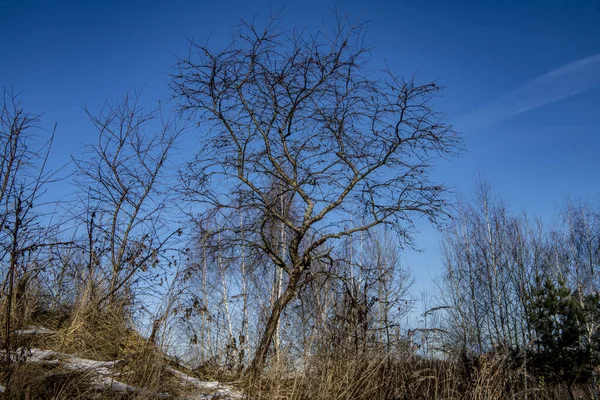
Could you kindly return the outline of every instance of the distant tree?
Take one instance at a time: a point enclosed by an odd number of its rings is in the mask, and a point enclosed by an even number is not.
[[[383,224],[395,229],[403,240],[409,240],[413,218],[421,214],[435,221],[444,211],[444,187],[431,181],[428,177],[435,159],[460,152],[460,142],[455,132],[431,106],[431,100],[441,90],[435,82],[419,85],[412,79],[406,81],[388,71],[381,73],[367,69],[370,50],[365,44],[365,30],[362,24],[350,24],[340,17],[332,30],[323,30],[310,36],[305,33],[283,31],[276,17],[262,31],[253,23],[244,23],[234,33],[233,41],[223,50],[193,43],[189,56],[179,60],[178,71],[173,77],[173,92],[180,98],[182,111],[197,120],[205,135],[195,159],[187,165],[182,176],[188,198],[204,206],[196,207],[198,220],[219,218],[226,222],[213,234],[221,236],[221,246],[245,247],[247,251],[266,255],[272,267],[282,272],[282,289],[273,302],[249,371],[254,376],[263,369],[278,328],[282,313],[306,283],[314,278],[313,265],[331,265],[336,240],[364,232]],[[273,229],[286,228],[282,241],[274,241]],[[328,274],[327,268],[319,268],[319,274]],[[272,196],[272,188],[277,187],[279,194]],[[240,225],[239,213],[246,215]],[[293,215],[284,211],[295,209]]]
[[[482,354],[499,347],[517,349],[528,345],[532,338],[528,315],[528,299],[535,274],[542,274],[543,270],[549,268],[551,250],[541,226],[541,222],[528,218],[526,214],[514,215],[494,193],[484,180],[477,183],[472,202],[460,201],[455,209],[452,222],[444,233],[443,250],[443,260],[446,270],[444,305],[449,307],[451,330],[456,336],[450,341],[455,345],[461,342],[462,349],[474,354]]]
[[[408,301],[408,291],[412,283],[409,273],[400,263],[401,254],[399,244],[395,237],[389,232],[374,229],[370,234],[359,239],[358,245],[346,250],[344,259],[340,259],[337,274],[338,278],[330,289],[335,295],[332,302],[333,311],[326,328],[321,328],[320,336],[331,353],[343,354],[348,353],[356,354],[372,351],[384,351],[390,354],[397,339],[396,332],[402,317],[412,308],[412,301]]]

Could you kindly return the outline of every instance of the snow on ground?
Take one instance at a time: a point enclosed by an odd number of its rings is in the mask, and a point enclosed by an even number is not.
[[[141,389],[117,380],[120,374],[115,368],[126,361],[121,360],[99,361],[78,357],[73,355],[54,351],[23,347],[16,350],[11,357],[15,357],[15,360],[47,365],[60,366],[68,370],[87,373],[92,384],[99,390],[111,390],[121,392],[141,392]],[[173,368],[169,367],[168,371],[185,386],[191,389],[187,400],[226,400],[243,399],[243,394],[231,386],[215,381],[203,381]],[[39,326],[29,326],[24,329],[15,331],[15,334],[24,336],[29,335],[46,335],[55,334],[55,331]],[[6,389],[0,385],[0,394]]]
[[[216,381],[203,381],[197,378],[188,375],[182,372],[172,368],[167,369],[183,383],[201,391],[210,391],[210,394],[206,393],[200,394],[196,397],[193,398],[199,400],[222,399],[242,399],[243,397],[242,393],[236,390],[230,386]]]
[[[52,330],[48,329],[44,327],[34,326],[29,326],[24,329],[20,330],[16,330],[13,332],[17,335],[48,335],[55,334],[56,332]]]
[[[118,381],[113,379],[120,374],[114,371],[114,367],[121,363],[121,360],[109,361],[98,361],[78,357],[68,354],[47,350],[33,348],[28,351],[27,361],[37,363],[46,363],[57,364],[61,362],[62,366],[68,370],[80,372],[89,372],[92,383],[97,389],[124,392],[136,392],[138,388]]]
[[[70,354],[62,353],[51,350],[45,350],[34,348],[18,348],[15,353],[21,355],[18,359],[33,363],[58,366],[59,365],[68,370],[79,372],[88,373],[93,386],[99,390],[110,390],[130,393],[143,391],[139,388],[122,382],[117,379],[120,375],[114,368],[125,362],[123,360],[99,361],[78,357]],[[168,371],[185,386],[190,388],[190,394],[186,399],[191,400],[234,400],[243,398],[243,394],[230,386],[216,381],[204,381],[186,374],[169,366]],[[4,388],[0,386],[0,394]]]

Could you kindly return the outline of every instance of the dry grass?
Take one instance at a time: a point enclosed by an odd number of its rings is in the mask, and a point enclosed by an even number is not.
[[[132,343],[142,342],[140,337],[131,328],[122,309],[97,310],[93,307],[86,307],[76,310],[64,328],[58,330],[53,347],[60,352],[72,354],[91,359],[105,361],[118,359],[124,355],[126,350],[130,349]]]
[[[56,365],[25,362],[12,362],[9,368],[3,366],[3,373],[10,376],[9,386],[10,398],[23,399],[104,398],[150,399],[159,397],[159,393],[175,387],[165,370],[164,355],[157,347],[149,343],[134,330],[125,310],[116,308],[100,310],[94,307],[78,307],[67,320],[63,315],[43,314],[52,317],[45,320],[39,313],[21,326],[27,323],[60,328],[52,335],[39,335],[15,336],[13,342],[16,347],[48,349],[64,354],[70,354],[82,358],[99,361],[121,360],[115,371],[120,382],[141,388],[138,392],[114,392],[99,390],[92,382],[98,377],[95,371],[76,371]]]
[[[280,372],[274,370],[258,381],[245,383],[247,392],[252,399],[308,399],[323,400],[327,399],[348,400],[353,399],[360,400],[429,398],[461,398],[451,363],[436,361],[421,360],[416,358],[398,361],[382,355],[366,354],[358,357],[333,357],[322,356],[313,358],[302,373],[297,373],[282,381]]]
[[[127,313],[120,309],[116,308],[99,311],[92,308],[86,308],[78,311],[64,329],[59,330],[54,347],[64,353],[75,354],[81,357],[102,361],[122,360],[118,369],[119,381],[142,389],[139,393],[131,394],[128,398],[150,399],[159,397],[159,394],[175,387],[165,370],[165,357],[159,349],[142,337],[132,328],[132,324],[126,317]]]
[[[476,358],[460,357],[450,360],[424,358],[408,353],[395,357],[379,353],[367,353],[359,355],[320,354],[308,359],[302,368],[292,369],[284,362],[273,366],[257,381],[242,380],[242,385],[248,399],[267,400],[329,400],[464,399],[473,400],[518,399],[539,400],[573,398],[591,398],[592,388],[549,384],[529,374],[524,366],[514,365],[509,355],[495,354]],[[59,328],[54,335],[15,338],[20,346],[31,346],[100,361],[123,360],[115,370],[119,381],[140,389],[128,392],[101,391],[93,385],[94,376],[91,371],[74,371],[57,364],[11,363],[9,385],[10,399],[163,399],[168,392],[174,398],[186,395],[185,385],[168,370],[169,363],[161,350],[136,333],[124,310],[116,308],[102,310],[92,307],[79,307],[66,319],[64,313],[49,313],[45,322],[42,314],[31,313],[31,320],[22,322]],[[216,367],[202,369],[202,377],[224,377],[224,370]],[[227,373],[228,381],[239,377]]]
[[[488,355],[472,360],[459,360],[445,361],[412,356],[402,360],[393,359],[379,354],[366,354],[358,357],[351,356],[334,358],[328,356],[316,357],[310,361],[303,372],[290,375],[283,379],[281,371],[270,371],[257,381],[245,381],[245,389],[249,399],[324,400],[335,400],[452,399],[485,400],[516,399],[541,400],[579,398],[583,399],[592,398],[590,388],[540,384],[539,380],[517,366],[511,364],[511,359],[506,355]]]
[[[29,363],[22,363],[20,364],[14,364],[11,368],[11,377],[7,392],[4,398],[9,399],[92,399],[98,398],[96,392],[90,384],[89,378],[84,372],[72,371],[66,370],[58,366],[49,368],[50,367]]]

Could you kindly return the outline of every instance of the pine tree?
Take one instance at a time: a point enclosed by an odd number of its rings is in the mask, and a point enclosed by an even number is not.
[[[571,383],[589,379],[598,358],[598,339],[596,334],[591,338],[587,338],[588,332],[585,327],[589,318],[597,319],[600,311],[598,305],[598,295],[586,295],[583,301],[579,301],[575,293],[570,290],[564,278],[560,276],[555,282],[549,278],[543,279],[538,275],[531,290],[529,306],[530,324],[536,332],[535,346],[530,358],[533,368],[547,380],[561,381]]]

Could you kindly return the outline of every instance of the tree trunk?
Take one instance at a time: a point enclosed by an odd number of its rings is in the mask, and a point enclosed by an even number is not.
[[[296,296],[298,284],[298,277],[293,275],[292,275],[284,292],[273,305],[269,318],[250,367],[248,371],[248,375],[253,378],[257,378],[264,368],[269,350],[274,338],[282,312],[290,301]]]

